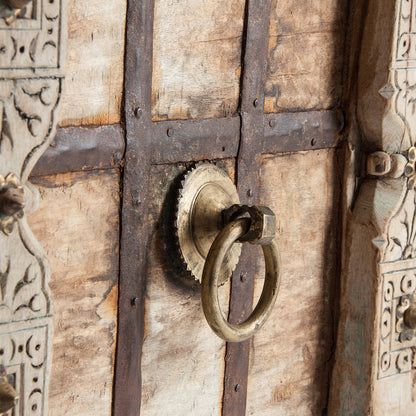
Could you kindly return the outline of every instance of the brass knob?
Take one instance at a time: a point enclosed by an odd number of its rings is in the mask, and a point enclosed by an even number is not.
[[[274,238],[266,238],[258,242],[262,246],[266,268],[266,274],[262,293],[257,305],[252,313],[246,321],[237,325],[231,324],[225,320],[219,304],[218,293],[219,279],[223,262],[228,252],[237,240],[248,234],[251,227],[252,220],[248,218],[239,218],[225,226],[213,243],[210,250],[204,267],[201,285],[201,295],[203,310],[207,321],[213,331],[221,338],[230,342],[241,342],[253,336],[263,325],[268,317],[277,298],[280,284],[280,258],[278,249]]]
[[[7,4],[12,8],[17,9],[21,9],[27,6],[32,0],[2,0],[2,2]]]
[[[24,193],[22,187],[16,188],[12,187],[7,189],[2,193],[0,193],[0,214],[6,217],[10,217],[16,214],[24,209],[25,205]]]
[[[237,190],[227,173],[211,163],[200,163],[188,171],[181,182],[176,208],[176,218],[174,226],[176,230],[176,244],[185,267],[201,284],[201,294],[203,311],[210,327],[221,338],[230,342],[240,342],[253,336],[262,326],[269,315],[277,297],[280,284],[280,257],[275,239],[276,227],[276,217],[269,207],[261,206],[240,205]],[[218,301],[218,287],[224,284],[230,277],[238,261],[241,251],[241,243],[261,244],[265,260],[266,274],[263,289],[259,302],[250,316],[245,322],[235,325],[228,323],[224,318]]]
[[[14,407],[17,403],[18,399],[18,396],[16,391],[9,383],[5,382],[1,382],[0,385],[0,413],[4,413],[8,411]]]
[[[14,408],[17,403],[18,399],[18,395],[16,391],[12,385],[8,381],[6,372],[4,366],[0,365],[0,413],[4,413]]]
[[[25,13],[24,12],[25,7],[33,0],[0,0],[0,18],[6,19],[5,20],[8,25],[14,22],[21,13]]]
[[[412,329],[416,329],[416,306],[411,306],[405,311],[404,318],[405,325]]]
[[[14,227],[14,223],[23,217],[24,213],[25,201],[24,189],[21,185],[18,178],[15,174],[11,173],[5,177],[0,176],[0,230],[4,232],[7,236],[12,233]]]

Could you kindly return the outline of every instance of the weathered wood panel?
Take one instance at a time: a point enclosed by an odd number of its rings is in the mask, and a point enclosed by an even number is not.
[[[225,2],[218,0],[207,0],[202,2],[198,0],[175,1],[167,0],[157,0],[155,6],[153,69],[152,102],[152,115],[154,120],[221,117],[233,115],[237,111],[239,92],[241,60],[241,46],[245,0],[235,0]]]
[[[305,2],[300,2],[296,0],[273,0],[270,30],[269,53],[269,64],[265,95],[265,113],[294,110],[329,109],[340,103],[341,89],[344,40],[344,32],[346,16],[346,0],[312,0]]]
[[[146,416],[208,415],[220,416],[222,398],[225,357],[225,343],[212,332],[205,320],[201,305],[199,284],[186,285],[181,283],[166,257],[163,240],[163,230],[170,212],[171,196],[168,192],[173,180],[185,169],[181,167],[154,166],[152,170],[152,187],[155,191],[153,206],[148,220],[155,224],[155,230],[149,262],[149,269],[146,287],[146,316],[142,363],[142,402],[141,415]],[[229,284],[221,288],[220,294],[223,307],[226,313],[229,290]],[[225,167],[232,168],[232,162],[226,162]],[[174,236],[167,234],[167,241],[171,240]]]
[[[253,341],[249,374],[248,399],[248,415],[273,416],[277,415],[294,416],[321,416],[326,405],[329,375],[329,363],[334,345],[332,313],[331,307],[333,284],[339,279],[336,267],[337,212],[339,189],[335,149],[264,157],[261,172],[261,193],[264,203],[272,208],[276,214],[278,227],[277,236],[282,262],[282,285],[274,310],[264,326]],[[259,268],[256,284],[256,301],[262,287],[264,272]]]
[[[49,415],[73,415],[81,416],[102,415],[111,415],[112,385],[116,329],[118,264],[119,218],[119,171],[107,171],[99,173],[80,173],[41,177],[34,180],[40,191],[41,199],[38,211],[29,216],[29,223],[34,233],[44,248],[51,263],[52,275],[50,285],[54,300],[54,332],[52,366],[49,400]]]
[[[84,2],[68,0],[68,32],[66,66],[62,103],[59,118],[61,126],[97,124],[112,124],[120,122],[122,92],[123,88],[124,48],[126,2],[122,0],[116,0],[104,3],[100,0],[91,0]]]

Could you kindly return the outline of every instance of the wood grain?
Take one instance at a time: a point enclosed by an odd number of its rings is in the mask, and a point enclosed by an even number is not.
[[[39,210],[29,217],[30,226],[44,248],[51,263],[52,275],[50,286],[54,300],[54,326],[53,353],[49,400],[49,415],[69,415],[85,416],[98,415],[111,415],[112,385],[116,329],[117,303],[119,220],[119,172],[114,170],[97,173],[78,173],[35,178],[35,182],[40,191],[41,198]]]
[[[301,3],[295,0],[273,0],[272,5],[272,12],[270,28],[269,51],[269,64],[265,95],[265,112],[269,113],[294,110],[329,109],[339,104],[342,90],[342,72],[344,41],[344,32],[346,16],[346,0],[313,0]]]
[[[66,66],[66,75],[61,106],[59,116],[61,126],[97,124],[113,124],[120,122],[123,83],[125,22],[126,8],[126,2],[121,0],[107,2],[104,8],[101,0],[91,0],[87,2],[68,0],[68,32]]]
[[[287,416],[321,416],[326,404],[329,375],[329,365],[334,341],[332,330],[331,295],[332,285],[338,277],[336,272],[337,204],[339,189],[334,149],[329,149],[276,156],[264,156],[260,174],[262,202],[272,208],[277,218],[277,238],[282,260],[282,285],[273,312],[262,329],[253,339],[249,376],[247,415],[274,416],[280,414]],[[255,302],[259,298],[264,274],[262,261],[256,278]],[[261,256],[259,249],[256,257]]]
[[[157,0],[155,5],[152,104],[152,120],[223,117],[233,115],[237,110],[239,91],[241,60],[241,44],[243,28],[244,0],[234,0],[225,3],[219,0],[208,0],[202,2],[198,0],[175,1],[167,0]]]
[[[154,221],[155,226],[149,263],[145,297],[146,307],[145,329],[142,360],[142,399],[141,416],[158,416],[162,413],[167,416],[188,415],[220,415],[223,389],[225,343],[212,332],[205,320],[201,306],[200,293],[200,286],[191,281],[188,285],[183,284],[166,258],[163,234],[169,242],[174,237],[164,229],[168,214],[171,210],[171,196],[169,188],[173,180],[185,170],[183,166],[160,166],[152,167],[152,188],[155,192],[149,221]],[[229,291],[229,284],[220,289],[221,303],[226,314]],[[227,161],[223,166],[229,168],[229,173],[233,174],[233,161]]]

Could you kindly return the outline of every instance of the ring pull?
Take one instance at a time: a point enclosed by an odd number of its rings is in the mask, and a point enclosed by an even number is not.
[[[276,225],[275,216],[269,208],[260,206],[247,206],[235,205],[224,211],[224,217],[229,220],[246,212],[250,213],[250,218],[240,218],[230,221],[217,236],[209,251],[205,264],[202,278],[201,295],[203,310],[207,321],[213,331],[221,338],[229,342],[241,342],[253,336],[263,325],[271,312],[279,291],[281,273],[279,252],[274,238]],[[247,320],[237,325],[229,323],[224,317],[220,307],[218,296],[219,277],[221,276],[221,269],[228,252],[237,241],[261,245],[265,261],[265,279],[262,293],[257,305]]]
[[[280,283],[280,257],[275,239],[276,221],[274,213],[267,207],[241,205],[235,186],[225,171],[210,163],[200,163],[186,173],[181,183],[176,204],[174,229],[176,240],[172,253],[168,253],[173,260],[172,265],[180,277],[191,276],[201,284],[202,307],[208,323],[217,335],[227,341],[239,342],[251,337],[260,329],[269,315],[276,300]],[[238,262],[241,251],[241,244],[247,242],[262,246],[266,269],[265,281],[260,299],[249,318],[245,322],[235,325],[228,323],[221,312],[218,297],[218,287],[224,284],[230,277]],[[184,266],[178,268],[178,263]]]

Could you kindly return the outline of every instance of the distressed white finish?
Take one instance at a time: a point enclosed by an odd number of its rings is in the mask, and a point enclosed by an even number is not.
[[[394,174],[390,175],[386,164],[386,173],[376,176],[367,176],[360,185],[354,204],[346,204],[341,300],[341,309],[335,365],[331,389],[329,415],[387,415],[407,416],[416,415],[413,375],[415,360],[416,334],[404,324],[403,314],[413,301],[416,290],[416,220],[414,179],[412,169],[415,157],[412,149],[416,141],[416,48],[416,0],[371,0],[368,7],[361,50],[356,108],[358,116],[357,123],[351,116],[350,141],[368,151],[389,153],[393,162],[409,158],[403,174],[396,166]],[[367,165],[369,175],[378,175],[373,166],[374,152]],[[354,146],[348,146],[347,161],[354,161]],[[347,176],[354,177],[353,169],[347,170]],[[346,189],[346,194],[351,194],[351,190]],[[346,184],[353,182],[347,178]],[[356,140],[359,134],[361,142]]]
[[[54,137],[57,122],[56,112],[61,94],[63,41],[63,6],[61,0],[32,0],[25,14],[8,26],[3,20],[0,24],[0,120],[1,125],[0,146],[0,176],[15,174],[24,189],[26,205],[24,215],[36,209],[38,196],[36,190],[27,180],[34,165]],[[50,275],[48,265],[42,250],[27,225],[25,215],[14,224],[14,229],[10,234],[0,233],[0,362],[5,365],[7,372],[14,375],[14,383],[20,398],[16,415],[47,415],[48,375],[51,367],[52,307],[48,282]]]

